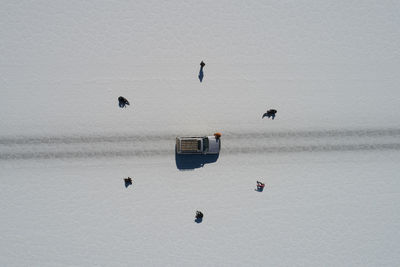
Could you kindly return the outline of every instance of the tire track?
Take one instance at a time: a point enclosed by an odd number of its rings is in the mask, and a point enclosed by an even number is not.
[[[38,160],[63,159],[115,158],[122,157],[145,157],[174,155],[175,135],[169,134],[162,135],[119,135],[97,136],[34,137],[0,138],[0,161],[40,159]],[[260,132],[228,132],[223,135],[221,154],[278,153],[338,152],[343,151],[373,151],[400,150],[400,129],[373,129],[314,131],[270,132],[266,133]]]

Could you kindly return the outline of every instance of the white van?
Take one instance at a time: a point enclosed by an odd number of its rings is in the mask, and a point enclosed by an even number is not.
[[[219,154],[221,147],[221,139],[220,141],[221,133],[217,133],[213,136],[195,137],[176,137],[176,150],[178,154]]]

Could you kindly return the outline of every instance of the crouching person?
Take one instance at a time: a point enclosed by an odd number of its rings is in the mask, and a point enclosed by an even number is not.
[[[265,184],[261,182],[257,181],[257,186],[256,191],[261,192],[264,190]]]
[[[203,214],[201,211],[196,211],[195,222],[200,223],[201,223],[204,215]]]
[[[126,188],[130,186],[131,184],[132,186],[133,181],[132,183],[132,178],[128,177],[129,178],[124,178],[125,186]]]
[[[130,105],[129,101],[125,98],[121,96],[119,96],[118,99],[119,103],[119,107],[122,108],[126,107],[126,105]]]
[[[262,118],[266,117],[268,118],[272,118],[273,121],[277,112],[277,110],[273,109],[271,109],[269,110],[265,113],[263,114]]]

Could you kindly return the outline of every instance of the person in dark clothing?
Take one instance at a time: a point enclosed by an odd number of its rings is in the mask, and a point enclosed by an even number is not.
[[[269,110],[265,113],[263,114],[262,118],[266,117],[270,118],[271,117],[273,121],[277,112],[277,110],[273,109],[271,109]]]
[[[201,223],[204,215],[203,214],[201,211],[196,211],[195,222],[200,223]]]
[[[133,183],[131,178],[129,176],[128,178],[124,178],[125,186],[126,188],[131,185],[133,184],[131,183]]]
[[[121,96],[119,96],[118,99],[119,103],[119,107],[122,108],[126,107],[126,105],[130,105],[129,101],[125,98]]]
[[[200,66],[201,66],[198,77],[200,81],[201,82],[202,82],[204,75],[203,69],[205,65],[206,64],[202,61],[201,60]]]
[[[265,184],[261,182],[257,181],[257,187],[256,191],[261,192],[264,190]]]

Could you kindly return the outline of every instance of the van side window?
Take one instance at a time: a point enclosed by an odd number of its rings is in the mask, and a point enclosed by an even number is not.
[[[206,152],[208,151],[209,147],[209,142],[208,138],[203,138],[203,149],[204,147],[203,151]]]

